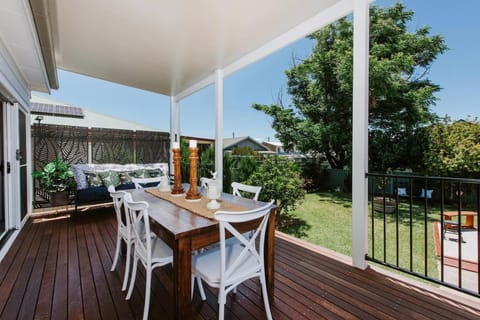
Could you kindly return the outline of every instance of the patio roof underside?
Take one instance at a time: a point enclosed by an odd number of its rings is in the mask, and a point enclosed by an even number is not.
[[[41,6],[32,6],[38,30],[50,33],[38,38],[52,39],[50,46],[55,55],[56,66],[61,69],[134,87],[170,96],[185,96],[187,91],[201,83],[200,87],[213,83],[215,70],[221,69],[226,76],[351,12],[353,8],[353,0],[305,0],[300,3],[296,0],[254,0],[234,1],[212,0],[197,1],[181,0],[144,0],[140,1],[122,0],[93,0],[71,1],[45,0]]]

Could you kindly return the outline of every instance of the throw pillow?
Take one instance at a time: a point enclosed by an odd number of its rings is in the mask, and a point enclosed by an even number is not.
[[[107,171],[103,172],[100,172],[99,174],[105,186],[108,187],[112,185],[116,187],[117,186],[120,184],[120,179],[118,173],[115,171]]]
[[[398,190],[398,195],[401,196],[408,196],[406,188],[399,187]]]
[[[120,183],[123,184],[127,184],[132,182],[132,178],[133,172],[119,172]]]
[[[147,169],[147,171],[150,177],[156,177],[163,176],[163,172],[159,169]]]
[[[91,187],[98,187],[103,185],[103,183],[101,177],[95,172],[85,172],[85,175],[87,179],[88,186]]]
[[[150,177],[147,171],[148,170],[143,169],[139,169],[134,171],[134,177],[139,178],[148,178]]]

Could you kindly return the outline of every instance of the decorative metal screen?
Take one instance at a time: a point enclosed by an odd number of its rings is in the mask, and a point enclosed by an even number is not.
[[[40,124],[35,124],[31,126],[32,138],[32,151],[35,171],[42,168],[46,164],[58,156],[62,158],[68,163],[88,163],[89,158],[94,163],[116,163],[120,164],[131,163],[169,162],[169,133],[163,132],[139,131],[68,126]]]
[[[32,136],[31,138],[32,144],[33,164],[35,170],[39,170],[47,163],[57,157],[63,158],[66,162],[71,164],[76,163],[87,163],[88,159],[88,137],[89,129],[81,127],[37,124],[31,127]]]

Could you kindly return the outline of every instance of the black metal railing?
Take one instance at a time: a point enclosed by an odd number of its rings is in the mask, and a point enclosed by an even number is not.
[[[369,185],[369,246],[367,258],[369,260],[475,296],[480,296],[479,260],[480,254],[480,239],[478,235],[479,225],[478,214],[480,210],[480,180],[395,174],[386,174],[368,173]]]

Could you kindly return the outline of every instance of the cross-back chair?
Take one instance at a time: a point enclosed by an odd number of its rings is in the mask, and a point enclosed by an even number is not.
[[[219,319],[223,320],[224,316],[224,307],[228,293],[236,288],[239,284],[248,279],[258,277],[261,283],[265,311],[268,319],[272,319],[268,299],[265,275],[264,258],[264,249],[266,229],[270,213],[273,203],[273,201],[266,205],[257,209],[239,212],[217,211],[214,217],[219,221],[220,245],[193,256],[192,259],[192,274],[194,278],[203,280],[209,285],[213,287],[219,288],[218,296],[219,310]],[[252,230],[252,235],[241,234],[235,227],[235,223],[250,221],[260,219],[257,229]],[[206,300],[202,282],[197,280],[202,300]],[[227,232],[231,234],[232,238],[226,243]]]
[[[262,187],[258,186],[254,186],[236,182],[234,182],[231,184],[233,191],[233,195],[241,197],[245,196],[241,194],[246,192],[252,194],[254,194],[253,195],[252,199],[256,201],[258,200]]]
[[[136,278],[138,263],[140,262],[144,267],[146,271],[146,280],[145,297],[143,319],[148,319],[151,290],[151,281],[153,269],[173,263],[173,256],[172,249],[159,238],[153,235],[150,231],[150,224],[148,212],[149,203],[141,201],[136,202],[129,200],[124,200],[125,207],[130,217],[135,240],[134,245],[134,255],[132,275],[129,288],[126,299],[129,300],[132,294]]]

